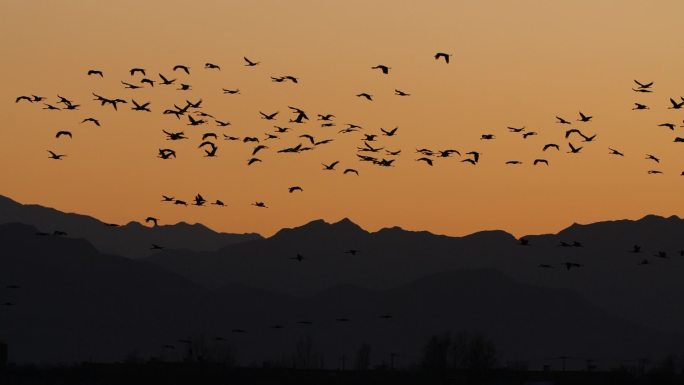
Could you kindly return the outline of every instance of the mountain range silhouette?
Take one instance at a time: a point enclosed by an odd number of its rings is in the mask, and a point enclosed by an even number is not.
[[[447,331],[480,331],[495,342],[504,360],[524,360],[538,365],[560,355],[596,359],[598,364],[647,357],[656,357],[677,351],[684,341],[684,311],[679,307],[684,293],[684,257],[677,253],[683,247],[684,221],[677,217],[648,216],[636,221],[625,220],[571,226],[557,234],[527,236],[528,247],[504,231],[485,231],[459,238],[405,230],[395,227],[369,233],[348,219],[331,224],[318,219],[302,226],[279,231],[271,237],[219,234],[201,226],[207,238],[216,240],[211,248],[188,241],[143,259],[156,229],[141,226],[140,251],[134,243],[118,247],[135,249],[132,255],[116,255],[102,245],[124,242],[119,228],[109,228],[95,219],[34,206],[24,206],[5,198],[0,206],[0,300],[15,305],[0,309],[0,339],[8,341],[12,362],[43,362],[116,361],[132,355],[181,359],[184,351],[180,339],[200,340],[214,349],[225,343],[244,365],[284,359],[304,336],[311,337],[315,348],[334,368],[341,353],[351,356],[363,342],[372,345],[375,362],[386,360],[389,353],[397,353],[398,365],[414,364],[429,336]],[[188,239],[194,237],[195,226],[169,226]],[[569,260],[583,266],[568,270],[560,264]],[[68,232],[68,236],[38,235],[56,230]],[[583,247],[561,247],[561,242],[580,242]],[[641,253],[631,253],[634,243],[642,247]],[[19,285],[19,290],[1,289],[8,285]],[[667,251],[667,258],[653,256],[660,251]],[[638,264],[644,258],[652,261],[648,266]],[[90,233],[89,226],[105,227]],[[538,268],[543,263],[554,268]]]

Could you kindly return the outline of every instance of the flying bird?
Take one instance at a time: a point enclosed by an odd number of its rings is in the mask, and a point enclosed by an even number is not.
[[[438,52],[434,55],[434,59],[437,60],[441,59],[440,58],[444,59],[445,63],[448,64],[449,64],[450,60],[450,56],[452,56],[452,54],[450,54],[442,52]]]
[[[189,67],[184,65],[176,65],[173,67],[173,71],[181,70],[185,72],[185,73],[189,75],[190,74],[189,69]]]
[[[245,66],[251,66],[249,67],[255,66],[261,63],[259,62],[255,62],[246,57],[243,57],[244,61],[246,62]]]
[[[48,150],[48,151],[50,154],[49,158],[52,159],[56,160],[60,160],[67,155],[63,154],[57,154],[52,151]]]
[[[421,157],[421,158],[416,159],[416,161],[422,161],[426,163],[427,165],[432,166],[433,166],[433,160],[429,158],[425,157]]]
[[[571,123],[563,118],[556,116],[557,122],[557,123],[562,124],[571,124]]]
[[[583,122],[589,122],[593,117],[594,116],[590,116],[586,115],[580,111],[579,113],[580,117],[580,119],[578,119],[578,121]]]
[[[638,85],[640,89],[646,89],[651,88],[654,83],[655,82],[644,83],[637,81],[639,80],[634,80],[634,82]]]
[[[568,144],[570,148],[570,151],[567,153],[571,153],[575,154],[580,152],[581,151],[583,147],[577,147],[577,148],[572,145],[573,144],[569,142]]]
[[[98,76],[103,77],[103,72],[99,70],[96,70],[92,69],[87,72],[87,75],[96,75]]]
[[[279,111],[275,111],[277,112],[271,114],[267,114],[263,112],[259,111],[259,112],[262,116],[262,119],[269,120],[274,120],[275,118],[279,113]]]
[[[619,151],[615,149],[609,148],[610,153],[611,155],[624,156],[624,154]]]
[[[72,138],[72,133],[68,131],[58,131],[55,136],[57,138],[61,137],[62,136],[69,136],[67,137]]]
[[[321,164],[324,166],[324,170],[334,170],[335,166],[339,163],[339,161],[335,161],[327,165],[323,163]]]
[[[383,74],[388,74],[390,69],[391,68],[385,65],[380,64],[370,68],[373,69],[377,69],[381,70]]]

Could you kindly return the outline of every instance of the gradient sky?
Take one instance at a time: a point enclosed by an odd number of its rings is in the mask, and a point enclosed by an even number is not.
[[[335,221],[347,216],[370,231],[393,225],[455,236],[487,229],[503,229],[518,235],[556,231],[572,223],[639,217],[648,214],[683,215],[684,143],[673,143],[674,136],[684,136],[684,127],[673,132],[656,124],[670,122],[683,126],[684,110],[668,110],[669,99],[684,96],[684,57],[681,30],[682,0],[467,1],[327,0],[289,1],[24,1],[6,0],[0,7],[0,33],[3,37],[1,102],[0,193],[24,203],[36,203],[120,223],[157,216],[161,224],[198,221],[220,231],[270,233],[318,218]],[[379,139],[386,148],[404,150],[392,168],[381,168],[355,160],[361,134],[337,135],[346,122],[360,124],[368,134],[399,126],[397,137]],[[204,132],[263,137],[275,124],[295,128],[259,155],[263,163],[246,167],[253,146],[220,140],[217,158],[205,158],[197,147]],[[170,106],[203,98],[205,111],[233,123],[230,127],[192,126],[160,112]],[[555,114],[575,121],[580,110],[594,116],[593,122],[572,125],[598,137],[578,155],[566,155],[565,125],[555,124]],[[131,67],[143,67],[154,80],[159,71],[193,86],[192,92],[175,91],[176,86],[126,91],[118,81],[139,82],[127,73]],[[437,159],[433,168],[417,162],[416,147],[482,152],[478,166],[461,163],[459,158]],[[45,95],[55,102],[57,93],[82,104],[81,111],[43,111],[40,105],[13,101],[18,95]],[[118,113],[92,100],[91,91],[108,97],[151,101],[152,114],[135,112],[123,104]],[[336,140],[311,152],[295,155],[274,153],[279,149],[297,144],[302,133]],[[226,202],[229,207],[179,207],[160,203],[162,193],[190,201],[196,193]],[[313,120],[305,125],[287,125],[289,104],[304,108]],[[322,170],[321,164],[336,161],[359,170],[360,177]],[[317,113],[335,113],[338,127],[322,129],[314,119]],[[633,79],[655,82],[653,94],[633,93]],[[185,132],[191,139],[180,143],[166,141],[161,129]],[[540,135],[524,140],[505,126],[524,126]],[[179,159],[166,161],[156,158],[158,148],[176,148]],[[270,82],[270,76],[298,75],[299,85]],[[435,61],[432,56],[438,51],[453,53],[451,65]],[[281,113],[274,123],[260,119],[258,111]],[[191,66],[191,76],[171,71],[175,63]],[[562,152],[541,152],[544,143],[560,143]],[[102,127],[78,123],[88,115],[101,119]],[[384,63],[392,68],[387,77],[369,67]],[[72,130],[73,140],[53,138],[57,130]],[[48,159],[48,149],[68,155],[62,162]],[[370,103],[353,96],[360,92],[370,92],[377,99]],[[262,62],[258,67],[244,67],[243,55]],[[85,76],[88,69],[102,69],[105,79]],[[205,61],[221,65],[221,72],[202,69]],[[631,111],[637,100],[652,107],[647,111]],[[535,158],[548,158],[550,167],[530,165]],[[241,88],[242,95],[222,95],[223,88]],[[302,185],[304,193],[288,194],[287,186]],[[609,146],[626,154],[624,158],[607,155]],[[645,159],[647,152],[662,158],[659,165]],[[393,96],[395,87],[413,94],[409,97]],[[254,201],[266,201],[268,210],[249,206]],[[496,134],[496,141],[479,140],[483,133]],[[505,166],[507,160],[523,160],[523,166]],[[649,169],[663,170],[664,175],[647,175]]]

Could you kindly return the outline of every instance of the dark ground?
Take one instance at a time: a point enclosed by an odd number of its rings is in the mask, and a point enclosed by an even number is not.
[[[259,385],[295,384],[300,385],[342,384],[369,385],[385,384],[410,385],[441,384],[538,384],[580,384],[584,385],[603,384],[684,384],[684,375],[652,371],[643,373],[633,369],[625,369],[610,371],[522,371],[503,369],[479,371],[456,370],[440,373],[419,370],[391,370],[384,368],[362,371],[316,370],[302,370],[282,368],[233,368],[220,364],[198,363],[119,363],[115,364],[84,364],[66,367],[48,367],[10,366],[0,370],[0,385],[41,385],[45,384],[70,385],[144,385],[156,384],[183,385],[226,384]]]

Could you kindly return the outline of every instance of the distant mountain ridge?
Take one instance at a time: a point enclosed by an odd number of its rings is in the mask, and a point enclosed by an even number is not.
[[[4,196],[0,196],[0,223],[22,223],[36,226],[40,231],[51,232],[56,230],[65,232],[71,237],[84,238],[89,240],[95,247],[104,252],[134,258],[146,257],[154,253],[150,249],[153,243],[168,248],[198,251],[206,251],[217,250],[229,244],[255,240],[263,238],[258,234],[251,233],[241,234],[218,233],[200,224],[190,224],[182,222],[172,225],[161,225],[157,227],[149,227],[137,222],[130,222],[122,226],[112,227],[90,216],[63,212],[38,205],[24,205]]]
[[[553,288],[567,288],[576,291],[610,313],[662,330],[684,332],[684,311],[679,304],[684,297],[684,256],[679,255],[684,248],[684,220],[674,216],[666,218],[650,215],[638,220],[608,221],[585,225],[573,225],[556,234],[525,236],[530,245],[524,246],[513,236],[503,231],[484,231],[461,237],[452,237],[423,232],[406,231],[397,227],[368,232],[347,219],[334,223],[316,220],[295,228],[284,229],[267,239],[228,246],[213,252],[164,251],[145,260],[175,272],[207,287],[217,287],[228,282],[243,283],[268,290],[296,295],[309,295],[336,284],[348,284],[380,290],[402,285],[423,276],[452,270],[490,268],[499,270],[522,282]],[[571,263],[580,265],[569,270],[563,263]],[[562,247],[575,241],[582,247]],[[640,253],[632,253],[634,244],[640,246]],[[294,258],[298,254],[304,256],[301,262]],[[352,249],[358,251],[354,256],[348,252]],[[552,266],[543,269],[539,265]]]
[[[503,360],[524,360],[537,367],[560,354],[597,359],[600,365],[617,365],[620,361],[648,355],[661,357],[680,348],[684,342],[680,335],[657,332],[609,314],[570,290],[545,288],[522,283],[494,269],[463,269],[428,275],[385,290],[376,290],[348,285],[335,285],[308,297],[296,297],[233,283],[214,289],[204,288],[166,270],[141,261],[101,253],[85,240],[51,236],[38,236],[36,227],[20,224],[2,224],[0,228],[0,244],[4,248],[0,260],[0,300],[14,304],[1,309],[0,339],[9,342],[11,361],[45,363],[122,360],[129,357],[181,360],[185,353],[185,341],[191,340],[196,351],[211,353],[229,347],[242,365],[272,360],[288,365],[299,340],[311,338],[314,353],[325,356],[328,368],[336,368],[341,353],[352,357],[360,345],[367,342],[372,348],[372,364],[381,364],[390,352],[397,352],[397,367],[420,363],[421,350],[431,335],[464,330],[483,333],[495,343]],[[7,284],[18,285],[18,289],[6,289]]]
[[[597,222],[592,224],[574,224],[556,234],[531,235],[523,237],[530,242],[525,247],[513,236],[503,231],[483,231],[461,237],[438,235],[425,231],[407,231],[395,226],[370,233],[347,218],[332,224],[318,219],[297,227],[282,229],[269,238],[254,237],[245,241],[211,244],[216,247],[211,251],[197,236],[195,250],[169,248],[143,259],[207,288],[217,288],[230,284],[240,284],[273,292],[297,296],[308,296],[337,285],[351,285],[374,290],[384,290],[403,285],[427,275],[462,269],[497,269],[521,282],[543,287],[572,289],[611,314],[660,330],[684,333],[684,309],[680,305],[684,295],[684,221],[676,216],[664,217],[648,215],[638,220],[621,220]],[[165,226],[153,229],[132,223],[131,228],[140,228],[140,238],[112,238],[112,228],[106,228],[100,244],[121,243],[128,239],[136,240],[131,247],[148,251],[150,243],[158,243],[151,236]],[[69,234],[90,239],[77,228]],[[114,254],[111,248],[98,246],[98,242],[92,241],[100,249]],[[4,205],[0,203],[0,220],[5,216]],[[563,247],[577,241],[583,247]],[[43,225],[37,224],[40,230],[53,230]],[[641,248],[639,253],[632,252],[635,244]],[[567,269],[566,263],[579,266]],[[87,217],[88,223],[100,223]],[[32,220],[40,223],[41,216]]]

